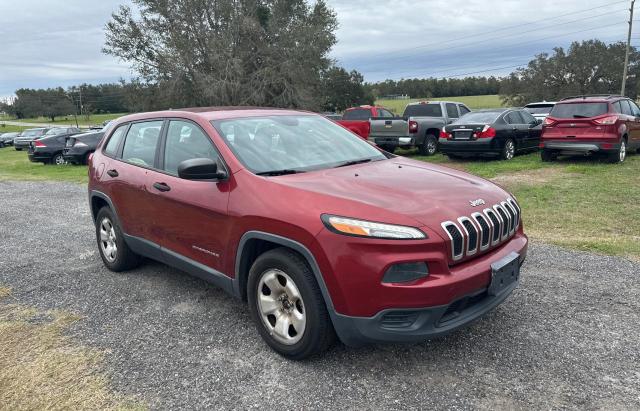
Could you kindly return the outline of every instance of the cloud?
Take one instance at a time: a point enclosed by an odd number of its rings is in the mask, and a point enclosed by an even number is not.
[[[537,53],[550,50],[555,46],[567,46],[572,41],[598,37],[606,41],[620,41],[626,38],[628,1],[610,0],[607,7],[587,10],[608,3],[603,0],[432,0],[426,1],[412,0],[328,0],[329,5],[336,11],[340,26],[337,32],[338,42],[332,53],[333,57],[348,69],[356,69],[363,73],[367,81],[419,76],[461,76],[469,73],[478,75],[505,74],[513,70],[512,66],[526,63]],[[19,87],[64,87],[85,82],[110,82],[133,76],[129,66],[101,53],[104,42],[104,26],[118,6],[131,0],[102,0],[98,1],[74,0],[1,0],[0,5],[0,37],[2,41],[2,53],[0,57],[0,96],[9,95]]]

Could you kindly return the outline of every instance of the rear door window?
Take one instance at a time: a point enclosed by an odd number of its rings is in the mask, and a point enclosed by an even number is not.
[[[538,121],[530,114],[530,113],[524,110],[523,111],[519,111],[520,116],[523,118],[525,124],[531,124]]]
[[[122,154],[122,159],[127,162],[146,167],[153,167],[155,162],[155,158],[163,120],[145,122],[133,123],[129,129],[125,141]]]
[[[448,103],[446,104],[447,116],[450,118],[457,118],[459,117],[457,108],[456,104]]]
[[[459,104],[460,116],[464,116],[466,114],[470,112],[470,109],[469,109],[465,106],[461,104],[460,106]]]
[[[621,100],[620,102],[622,109],[622,113],[626,115],[632,116],[633,114],[630,106],[628,100]]]
[[[505,116],[505,121],[509,124],[515,125],[516,124],[524,124],[523,120],[520,115],[517,111],[512,111]]]
[[[371,111],[368,109],[354,109],[348,111],[344,113],[343,118],[343,120],[368,120],[371,116]]]
[[[608,105],[606,102],[598,103],[584,102],[586,103],[574,103],[556,104],[549,115],[552,117],[562,119],[585,118],[600,116],[606,114],[608,111]]]
[[[629,101],[633,115],[636,117],[640,117],[640,109],[636,103],[632,101]]]
[[[112,134],[104,150],[104,154],[111,156],[115,156],[118,148],[123,138],[127,125],[122,125],[115,130]]]

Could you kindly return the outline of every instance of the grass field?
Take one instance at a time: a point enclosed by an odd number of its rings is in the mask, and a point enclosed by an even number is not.
[[[484,108],[493,108],[502,107],[502,103],[498,95],[480,95],[478,96],[444,97],[440,98],[417,98],[406,100],[383,100],[385,99],[377,100],[375,103],[391,110],[396,114],[401,115],[403,112],[406,105],[410,102],[429,100],[430,101],[441,101],[443,100],[460,102],[465,104],[472,110]]]
[[[640,261],[640,201],[640,155],[629,155],[624,165],[606,164],[596,160],[585,158],[562,159],[554,163],[542,163],[538,153],[520,156],[511,161],[488,160],[484,159],[452,161],[440,154],[432,157],[420,157],[414,150],[397,152],[419,160],[451,166],[494,181],[512,192],[517,198],[523,210],[525,229],[532,239],[578,249],[623,256]],[[10,146],[0,150],[0,180],[49,180],[85,183],[87,179],[87,169],[83,166],[56,166],[30,163],[25,152],[17,152]]]
[[[13,132],[20,132],[27,128],[31,128],[29,127],[16,126],[0,124],[0,134],[4,133]]]
[[[98,125],[107,120],[111,120],[125,115],[128,113],[116,113],[112,114],[97,114],[91,115],[88,119],[84,116],[77,116],[78,126]],[[1,118],[0,120],[8,120],[29,123],[58,124],[67,124],[74,125],[76,124],[74,116],[68,116],[64,117],[57,117],[53,123],[50,118],[41,117],[35,118],[21,119]]]
[[[87,181],[87,168],[83,166],[65,165],[59,166],[47,165],[40,163],[33,163],[28,160],[27,151],[17,151],[12,147],[0,148],[0,181],[6,180],[53,181],[68,181],[82,183]]]

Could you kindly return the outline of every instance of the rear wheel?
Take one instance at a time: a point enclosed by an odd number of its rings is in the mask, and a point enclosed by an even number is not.
[[[297,253],[285,248],[279,248],[266,252],[257,258],[250,271],[247,287],[249,309],[260,334],[270,347],[283,356],[297,360],[301,360],[325,351],[335,341],[335,333],[320,290],[313,274],[304,260]]]
[[[51,162],[51,164],[57,165],[61,165],[66,164],[66,160],[64,158],[62,153],[57,153],[52,157]]]
[[[509,138],[505,141],[501,154],[501,158],[504,160],[512,160],[515,155],[515,144],[514,140]]]
[[[557,154],[553,153],[552,151],[543,149],[542,151],[541,149],[541,160],[544,162],[551,162],[556,160],[557,158]]]
[[[423,143],[418,148],[420,154],[425,156],[429,156],[434,155],[437,151],[437,140],[435,136],[431,134],[427,134]]]
[[[126,243],[121,229],[117,223],[111,209],[107,207],[103,207],[98,212],[96,218],[96,237],[101,257],[106,267],[112,271],[119,272],[135,268],[141,263],[142,258],[131,250]]]
[[[626,157],[626,140],[622,138],[621,142],[620,147],[616,152],[609,153],[608,156],[608,162],[613,163],[623,163]]]

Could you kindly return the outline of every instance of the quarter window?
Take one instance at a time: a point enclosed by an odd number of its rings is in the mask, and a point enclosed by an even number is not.
[[[141,122],[132,124],[127,134],[124,145],[122,156],[122,160],[135,164],[151,168],[154,164],[155,156],[163,121],[151,121],[149,122]]]
[[[104,150],[104,153],[110,156],[114,156],[115,155],[119,145],[123,138],[127,125],[122,125],[115,130],[112,134]]]
[[[185,121],[170,121],[167,133],[164,160],[164,170],[172,174],[177,175],[178,166],[182,162],[186,160],[198,158],[208,158],[216,161],[218,157],[217,153],[210,139],[199,127],[192,123]]]

